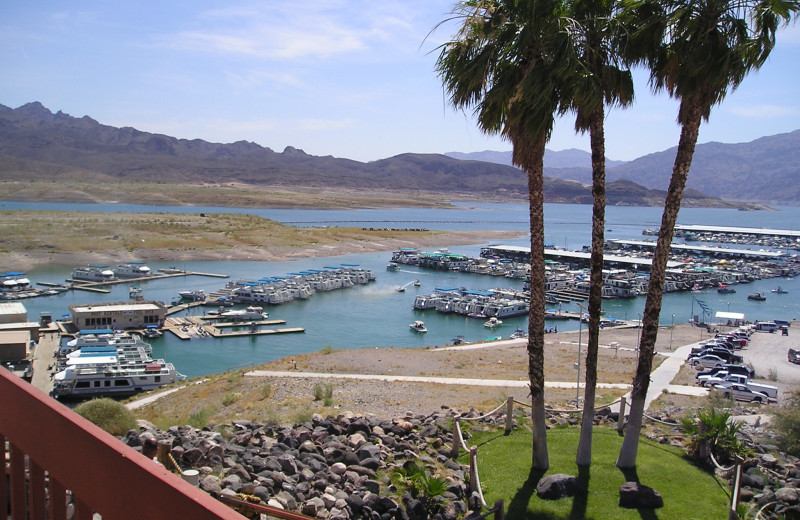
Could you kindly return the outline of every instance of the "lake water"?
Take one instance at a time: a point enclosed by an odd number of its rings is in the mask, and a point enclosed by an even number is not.
[[[412,309],[415,295],[431,293],[436,286],[457,286],[472,289],[521,288],[522,281],[468,274],[420,270],[406,265],[396,272],[385,271],[391,251],[334,257],[301,259],[288,262],[156,262],[147,264],[154,269],[173,266],[191,271],[229,274],[231,279],[255,279],[350,262],[374,270],[378,279],[370,285],[317,294],[308,300],[267,307],[271,319],[287,320],[285,327],[303,327],[306,333],[219,339],[207,338],[182,341],[169,334],[152,342],[155,355],[173,362],[179,371],[191,377],[221,372],[246,363],[257,364],[298,354],[318,351],[330,345],[334,349],[443,346],[459,334],[469,341],[478,341],[494,335],[508,336],[517,327],[526,328],[527,317],[507,319],[495,333],[483,327],[483,320]],[[458,204],[455,209],[292,210],[203,207],[158,207],[110,204],[90,205],[4,202],[0,209],[40,209],[103,212],[128,212],[199,213],[232,212],[254,214],[297,226],[418,227],[432,229],[473,229],[478,240],[482,230],[528,230],[526,204]],[[748,320],[800,317],[800,278],[792,280],[763,280],[739,287],[736,294],[722,295],[711,289],[695,295],[689,292],[666,294],[661,315],[662,324],[685,322],[700,311],[693,298],[699,298],[714,311],[744,312]],[[679,224],[693,224],[800,229],[800,207],[780,207],[779,211],[742,212],[724,209],[681,209]],[[573,250],[590,243],[591,205],[546,204],[546,241]],[[106,296],[76,290],[55,296],[30,299],[23,302],[31,319],[37,319],[40,312],[49,312],[56,318],[68,312],[69,304],[128,301],[127,284],[119,284]],[[641,238],[644,227],[658,227],[662,208],[608,207],[606,238]],[[210,292],[222,287],[227,280],[194,276],[137,283],[145,298],[170,303],[180,290],[201,289]],[[606,316],[622,319],[637,319],[644,306],[644,297],[627,300],[603,300]],[[32,282],[64,282],[74,266],[43,266],[27,273]],[[484,244],[469,246],[448,246],[453,252],[476,256]],[[407,325],[415,320],[425,320],[428,334],[414,334]],[[767,294],[767,302],[748,302],[746,295],[759,289]],[[548,322],[560,330],[578,329],[577,322]],[[393,288],[417,279],[423,283],[418,289],[410,285],[402,294]],[[503,242],[512,245],[529,245],[528,237]],[[769,293],[777,284],[790,291],[786,294]],[[189,312],[200,315],[210,308],[200,307]],[[561,309],[578,312],[577,306],[565,304]]]

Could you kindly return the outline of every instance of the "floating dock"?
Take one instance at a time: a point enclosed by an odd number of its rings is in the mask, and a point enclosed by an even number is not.
[[[189,340],[193,338],[211,337],[217,338],[237,337],[306,332],[304,328],[276,328],[262,329],[261,326],[271,326],[285,324],[286,320],[266,320],[251,322],[242,322],[210,323],[204,320],[205,317],[172,317],[167,319],[163,329],[171,333],[182,340]],[[246,330],[224,331],[220,329],[241,327]]]

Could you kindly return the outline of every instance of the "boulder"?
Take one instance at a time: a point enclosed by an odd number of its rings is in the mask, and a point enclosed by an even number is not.
[[[654,509],[663,507],[663,497],[654,489],[636,482],[625,482],[619,489],[620,498],[619,503],[620,507],[635,509]]]
[[[582,489],[582,485],[579,479],[575,476],[564,474],[553,474],[542,478],[537,485],[537,493],[541,498],[549,500],[555,500],[560,498],[573,496]]]

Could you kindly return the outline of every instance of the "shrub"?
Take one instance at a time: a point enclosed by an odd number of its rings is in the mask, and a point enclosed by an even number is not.
[[[689,417],[682,420],[684,432],[690,437],[688,448],[689,454],[705,463],[711,454],[720,464],[729,461],[736,457],[743,457],[751,453],[744,442],[736,436],[744,423],[740,421],[730,421],[731,414],[727,412],[718,412],[714,407],[698,411],[696,417]]]
[[[136,428],[136,420],[132,412],[119,402],[109,398],[100,398],[91,400],[78,405],[74,410],[75,412],[107,432],[113,435],[119,436],[124,434],[128,431]]]
[[[331,399],[333,392],[332,385],[328,384],[320,385],[322,384],[318,384],[314,386],[313,393],[315,401],[319,401],[325,399]]]
[[[768,379],[772,381],[777,382],[778,380],[778,373],[777,368],[773,368],[775,367],[769,369],[768,374]]]
[[[773,429],[777,435],[777,444],[785,452],[795,456],[800,456],[800,389],[795,389],[788,392],[784,404],[780,407],[774,410],[771,423]]]
[[[197,429],[201,429],[208,424],[208,420],[211,414],[207,409],[202,409],[189,415],[188,421],[187,421],[189,425]]]
[[[242,394],[238,392],[228,392],[223,398],[221,403],[225,406],[229,406],[233,404],[241,398]]]
[[[260,390],[261,398],[264,399],[268,399],[272,394],[272,389],[271,384],[267,383],[262,386]]]

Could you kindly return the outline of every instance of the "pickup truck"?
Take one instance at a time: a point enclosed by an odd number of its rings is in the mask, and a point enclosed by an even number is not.
[[[715,381],[712,378],[705,383],[710,386],[716,386],[720,387],[729,386],[735,384],[745,386],[756,392],[763,393],[771,400],[777,401],[778,395],[778,388],[774,386],[765,384],[757,383],[742,375],[730,374],[721,379],[723,380]]]

